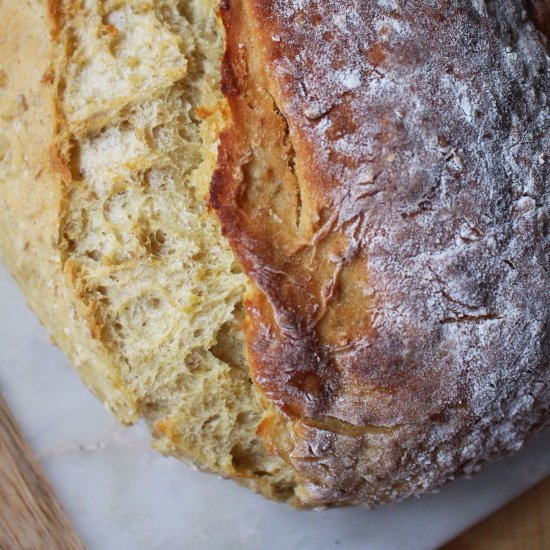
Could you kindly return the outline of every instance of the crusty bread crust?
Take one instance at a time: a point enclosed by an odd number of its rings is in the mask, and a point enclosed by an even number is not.
[[[253,377],[271,410],[260,427],[265,444],[285,459],[299,474],[298,498],[306,505],[378,504],[421,494],[458,475],[475,472],[483,463],[520,448],[526,438],[550,422],[550,105],[550,66],[546,42],[518,1],[484,2],[364,2],[360,0],[235,0],[222,3],[227,39],[223,86],[231,107],[233,125],[224,132],[210,198],[235,253],[252,281],[247,298],[247,342]],[[543,4],[535,2],[537,28],[544,29]]]

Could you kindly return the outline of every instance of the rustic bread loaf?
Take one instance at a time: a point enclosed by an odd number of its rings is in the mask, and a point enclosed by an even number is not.
[[[126,424],[145,417],[160,450],[241,482],[269,497],[301,506],[383,503],[419,495],[515,449],[550,422],[550,88],[546,6],[541,2],[462,0],[456,3],[343,0],[231,0],[218,5],[215,0],[2,1],[0,92],[0,251],[35,311],[92,390]]]

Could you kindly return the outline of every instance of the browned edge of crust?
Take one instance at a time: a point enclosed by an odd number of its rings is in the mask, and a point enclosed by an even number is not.
[[[514,140],[527,133],[517,158],[532,157],[548,145],[548,125],[524,99],[532,89],[547,90],[548,59],[542,53],[542,40],[523,18],[520,1],[510,0],[498,12],[471,2],[437,6],[416,2],[393,11],[387,6],[367,6],[353,0],[337,4],[309,0],[302,6],[253,0],[221,4],[228,37],[223,67],[223,88],[231,109],[234,124],[222,134],[218,165],[209,198],[235,253],[251,280],[246,301],[248,316],[245,328],[252,375],[263,395],[268,412],[260,430],[265,443],[298,470],[303,490],[299,497],[306,504],[377,504],[421,494],[461,473],[476,471],[482,464],[519,447],[525,438],[549,422],[548,376],[548,333],[528,347],[523,374],[514,365],[536,323],[548,323],[548,304],[543,219],[533,222],[531,213],[545,204],[549,192],[547,167],[541,162],[528,206],[518,184],[527,176],[519,160],[502,157]],[[502,59],[516,47],[529,84],[516,88]],[[413,29],[413,35],[399,35],[389,27],[377,38],[372,23],[379,18]],[[457,52],[470,51],[477,35],[483,48],[473,51],[458,72],[449,62]],[[492,130],[486,133],[467,111],[460,112],[463,97],[480,104],[475,115]],[[535,261],[534,267],[509,274],[506,266],[513,256]],[[435,178],[454,178],[456,189],[445,195]],[[500,112],[504,105],[521,122],[511,127]],[[338,14],[347,18],[336,33]],[[376,85],[392,89],[376,96]],[[525,42],[518,47],[513,32],[521,35]],[[420,31],[433,41],[417,41]],[[447,92],[445,78],[457,86]],[[486,194],[487,185],[494,185],[494,195]],[[487,83],[494,92],[480,91]]]

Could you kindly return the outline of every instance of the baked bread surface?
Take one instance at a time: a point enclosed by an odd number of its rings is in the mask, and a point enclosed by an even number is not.
[[[124,424],[144,418],[151,428],[156,448],[199,467],[232,478],[273,498],[287,500],[293,496],[294,474],[279,457],[269,455],[256,434],[263,410],[254,394],[245,358],[241,322],[245,278],[205,201],[216,161],[218,137],[226,109],[219,85],[224,39],[215,1],[3,1],[0,48],[2,61],[1,132],[3,157],[0,169],[0,249],[5,263],[25,291],[30,304],[90,388]]]
[[[253,378],[272,409],[259,428],[264,441],[295,468],[303,482],[297,493],[305,503],[378,503],[423,493],[457,475],[475,472],[482,464],[520,447],[528,436],[550,420],[550,221],[550,85],[547,41],[537,29],[544,29],[544,4],[538,3],[527,12],[519,1],[403,2],[243,0],[223,3],[228,45],[224,65],[224,89],[231,107],[233,126],[223,133],[219,163],[210,198],[236,254],[250,279],[247,301],[247,340]]]
[[[240,1],[222,2],[224,33],[216,0],[2,0],[0,36],[0,252],[34,310],[93,392],[126,424],[145,418],[159,450],[242,483],[271,498],[306,507],[363,503],[372,506],[421,494],[516,448],[549,421],[549,269],[548,218],[549,85],[546,43],[542,36],[548,20],[543,3],[481,2]]]

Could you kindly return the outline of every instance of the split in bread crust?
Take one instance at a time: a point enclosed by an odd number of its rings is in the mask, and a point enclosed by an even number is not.
[[[299,475],[298,499],[310,505],[367,503],[373,505],[419,495],[521,446],[526,437],[550,422],[550,83],[547,41],[536,28],[544,29],[544,4],[535,1],[527,13],[521,1],[478,2],[323,0],[231,0],[223,4],[228,43],[222,83],[230,105],[233,123],[222,135],[219,162],[210,197],[238,259],[249,277],[246,333],[252,375],[271,409],[260,428],[264,442],[286,460]]]

